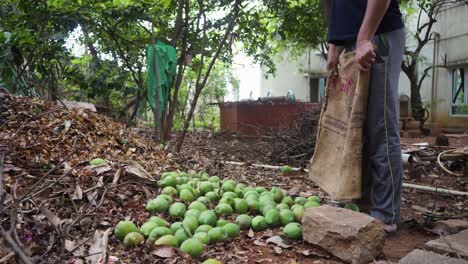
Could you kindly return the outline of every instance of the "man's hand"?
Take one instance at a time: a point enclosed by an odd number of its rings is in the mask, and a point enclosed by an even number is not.
[[[361,70],[368,71],[370,70],[371,66],[374,62],[376,56],[374,52],[374,47],[370,40],[374,36],[377,29],[390,4],[391,0],[368,0],[366,10],[365,16],[358,35],[356,45],[356,61],[361,68]]]
[[[335,45],[331,44],[329,44],[328,55],[327,62],[327,66],[326,68],[328,77],[333,83],[333,81],[338,75],[338,52]]]
[[[372,65],[375,61],[376,54],[375,54],[374,50],[374,46],[371,41],[367,40],[360,40],[362,41],[357,41],[356,46],[356,53],[355,57],[356,61],[360,67],[362,71],[368,71],[370,70]]]

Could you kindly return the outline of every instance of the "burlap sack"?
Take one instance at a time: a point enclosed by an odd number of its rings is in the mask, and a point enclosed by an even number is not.
[[[367,111],[368,89],[370,74],[366,72],[361,72],[354,62],[354,52],[341,53],[339,60],[338,77],[334,83],[327,82],[326,96],[321,113],[314,155],[310,161],[309,178],[336,200],[347,200],[361,197],[361,184],[363,133],[363,128]]]

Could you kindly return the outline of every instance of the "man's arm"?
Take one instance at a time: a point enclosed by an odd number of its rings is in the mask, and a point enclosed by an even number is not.
[[[387,10],[391,1],[392,0],[367,0],[367,7],[364,19],[362,24],[360,30],[357,41],[370,41],[375,34],[379,25]]]
[[[363,70],[368,71],[375,60],[375,56],[373,44],[372,45],[371,41],[376,32],[378,27],[390,4],[391,0],[367,0],[367,6],[365,16],[359,32],[356,44],[356,60],[362,68]]]

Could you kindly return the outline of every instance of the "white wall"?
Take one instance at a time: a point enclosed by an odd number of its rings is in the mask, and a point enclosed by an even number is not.
[[[226,101],[235,101],[239,100],[252,99],[256,100],[260,96],[261,84],[262,73],[261,68],[258,64],[254,64],[251,58],[244,54],[240,52],[235,55],[234,60],[233,69],[233,73],[239,80],[239,98],[236,98],[236,96],[228,96]]]
[[[309,76],[308,73],[312,73],[317,76],[326,76],[326,62],[318,51],[310,51],[310,64],[309,61],[309,52],[300,56],[295,56],[288,52],[284,52],[275,60],[277,69],[275,76],[267,76],[269,77],[262,76],[260,94],[262,97],[267,95],[268,91],[271,91],[270,96],[286,96],[288,90],[292,90],[297,100],[306,101],[310,100]],[[263,70],[263,75],[265,75],[265,70]]]
[[[420,74],[426,68],[434,64],[442,67],[436,68],[434,76],[431,70],[422,85],[421,94],[423,103],[434,106],[434,122],[443,127],[468,127],[468,117],[451,116],[450,112],[451,90],[451,70],[455,67],[468,67],[468,4],[447,8],[440,13],[433,30],[441,35],[438,44],[439,56],[434,60],[433,56],[435,45],[434,41],[427,42],[421,53],[423,59],[418,66]],[[312,51],[309,65],[309,57],[307,53],[297,58],[285,51],[276,61],[277,71],[276,75],[268,78],[261,76],[259,96],[266,96],[270,89],[272,96],[285,96],[288,90],[293,90],[297,100],[310,101],[309,81],[305,74],[309,72],[318,76],[325,76],[326,61],[316,51]],[[417,12],[413,18],[407,19],[406,29],[407,33],[407,45],[411,50],[415,45],[415,40],[410,37],[417,27]],[[399,82],[399,95],[410,95],[409,79],[402,71]],[[434,97],[432,87],[433,78],[435,78]],[[428,17],[422,17],[423,22]],[[263,76],[266,71],[262,70]]]
[[[439,55],[436,59],[436,65],[445,65],[445,68],[437,68],[435,77],[436,79],[435,102],[437,99],[435,121],[444,127],[468,127],[468,116],[451,116],[451,106],[450,102],[452,97],[451,86],[452,77],[451,76],[452,70],[457,67],[468,67],[468,5],[457,5],[443,11],[439,16],[436,24],[434,30],[440,34],[439,49]]]

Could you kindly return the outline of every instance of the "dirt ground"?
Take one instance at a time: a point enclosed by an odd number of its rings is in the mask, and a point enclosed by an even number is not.
[[[277,186],[287,190],[290,195],[308,195],[315,194],[326,198],[326,194],[309,181],[305,172],[292,176],[284,176],[278,171],[245,166],[237,166],[224,164],[220,161],[237,161],[249,164],[254,163],[273,165],[286,165],[284,164],[273,164],[267,154],[273,142],[268,138],[255,138],[249,137],[243,138],[237,135],[222,133],[213,133],[205,132],[192,134],[183,154],[179,156],[186,161],[193,159],[202,160],[203,168],[213,174],[221,175],[254,185],[271,186]],[[385,244],[383,259],[395,262],[414,249],[422,246],[428,241],[437,237],[437,235],[429,231],[434,220],[448,216],[468,215],[468,203],[466,197],[440,194],[404,188],[402,195],[402,216],[400,230],[396,236],[388,238]],[[404,182],[414,184],[461,191],[468,191],[467,177],[457,177],[446,174],[432,161],[421,164],[405,165],[404,170]],[[402,138],[402,144],[404,148],[408,148],[410,144],[427,142],[432,146],[436,138],[430,137],[422,138]],[[449,137],[450,147],[463,147],[468,146],[468,136],[462,137]],[[309,257],[301,256],[301,263],[308,263]],[[431,151],[438,152],[430,148],[423,155],[432,155]]]
[[[181,153],[172,153],[151,141],[151,131],[143,129],[130,129],[103,116],[85,111],[68,110],[56,105],[29,98],[0,95],[0,158],[2,182],[2,190],[0,212],[0,225],[12,240],[0,239],[0,258],[6,258],[5,263],[15,263],[16,259],[8,244],[13,241],[36,263],[95,263],[105,251],[113,263],[199,263],[203,259],[215,257],[226,263],[342,263],[322,250],[300,242],[292,242],[284,248],[268,242],[269,238],[282,234],[280,227],[263,232],[242,232],[239,237],[222,244],[210,245],[199,259],[194,260],[178,251],[160,252],[149,244],[128,251],[112,234],[113,227],[122,219],[132,219],[140,226],[151,216],[144,208],[145,202],[159,194],[160,189],[155,183],[163,171],[205,171],[212,175],[234,179],[252,186],[280,187],[290,195],[320,195],[327,203],[327,196],[309,180],[304,172],[286,176],[276,170],[226,164],[222,161],[237,161],[275,165],[283,165],[274,154],[279,144],[283,144],[278,153],[288,153],[287,137],[268,136],[260,138],[244,138],[235,134],[203,132],[190,133]],[[430,224],[434,219],[466,215],[468,211],[466,198],[420,191],[412,189],[403,189],[402,222],[400,233],[386,241],[384,254],[378,259],[396,261],[413,249],[438,236],[430,231]],[[467,177],[456,177],[444,174],[433,160],[405,167],[405,182],[468,192]],[[108,162],[102,167],[89,167],[89,160],[100,157]],[[433,156],[441,150],[430,148],[416,154],[422,157]],[[403,139],[404,143],[433,142],[433,138]],[[450,141],[458,146],[468,145],[464,137]],[[302,166],[307,163],[303,158],[294,159],[293,166]],[[453,170],[460,170],[459,165],[453,164]]]

